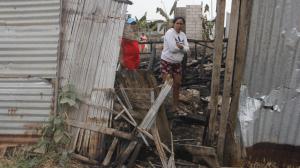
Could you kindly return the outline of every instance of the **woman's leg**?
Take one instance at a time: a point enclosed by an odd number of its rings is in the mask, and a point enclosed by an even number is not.
[[[182,78],[181,73],[177,74],[178,73],[174,74],[173,75],[173,110],[175,111],[177,108],[179,101],[179,94],[181,83]]]

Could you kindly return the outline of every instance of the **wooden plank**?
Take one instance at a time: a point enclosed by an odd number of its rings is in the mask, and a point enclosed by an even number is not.
[[[169,80],[166,80],[164,85],[160,93],[155,101],[151,107],[148,112],[139,126],[142,130],[143,129],[147,130],[151,128],[153,124],[156,119],[156,116],[159,109],[162,104],[170,91],[171,91],[172,87],[173,81],[172,79],[167,79]]]
[[[137,109],[132,115],[139,125],[145,116],[152,105],[154,101],[152,103],[149,95],[154,90],[154,100],[158,96],[161,89],[158,85],[156,80],[152,73],[147,71],[142,70],[134,71],[127,71],[123,70],[117,72],[117,83],[121,83],[123,86],[125,91],[129,98],[134,109]],[[164,143],[169,143],[170,137],[169,133],[170,131],[168,121],[163,107],[161,107],[156,118],[156,121],[161,138]]]
[[[144,130],[137,128],[138,130],[139,131],[145,135],[147,137],[152,140],[154,140],[154,138],[151,134]],[[167,152],[172,153],[172,152],[168,147],[168,146],[163,143],[162,144],[163,147]]]
[[[7,146],[3,146],[5,147],[1,147],[0,150],[0,158],[3,158],[5,155],[7,148]]]
[[[143,145],[143,144],[139,142],[136,146],[135,149],[132,154],[128,164],[127,167],[128,168],[132,168],[136,165],[134,164],[138,156]]]
[[[218,103],[219,88],[220,82],[220,73],[222,54],[223,48],[223,44],[224,24],[225,2],[227,0],[218,0],[217,3],[217,8],[216,25],[216,29],[215,50],[215,55],[213,61],[212,84],[211,82],[211,96],[210,109],[210,113],[208,137],[208,144],[210,145],[214,145],[215,138],[216,126],[215,121],[216,123],[216,118]]]
[[[134,125],[135,126],[137,126],[137,123],[136,122],[129,111],[121,100],[117,95],[116,97],[118,101],[125,111],[125,112],[128,116],[131,121]]]
[[[109,162],[110,164],[111,158],[112,156],[114,151],[115,151],[118,141],[119,141],[118,138],[114,138],[112,143],[109,149],[105,158],[102,163],[103,166],[108,166]]]
[[[174,143],[172,132],[171,133],[171,155],[168,162],[168,168],[176,168],[175,161],[174,145],[173,141]]]
[[[114,120],[116,120],[125,112],[124,108],[120,113],[119,111],[119,115],[118,113],[114,118]]]
[[[73,153],[72,152],[71,157],[81,161],[87,163],[94,165],[97,165],[98,163],[98,161],[90,159],[84,156],[77,154]]]
[[[72,126],[74,127],[81,128],[87,130],[89,130],[101,133],[108,135],[114,136],[129,140],[132,140],[133,138],[132,134],[131,134],[117,130],[115,129],[102,126],[94,125],[82,122],[76,121],[72,121],[68,120],[70,121],[66,121],[67,124]]]
[[[131,141],[129,145],[127,147],[123,152],[118,160],[118,168],[122,168],[124,163],[125,163],[125,160],[126,162],[132,152],[135,148],[138,142],[136,141]]]
[[[163,166],[163,168],[168,168],[168,159],[164,150],[163,149],[161,141],[159,135],[156,125],[155,123],[151,130],[153,137],[155,145],[159,155],[159,157]]]
[[[193,160],[200,161],[200,160],[206,163],[208,167],[215,168],[219,168],[220,166],[218,162],[218,161],[215,149],[211,147],[202,146],[192,145],[185,144],[179,145],[178,143],[177,147],[181,146],[182,147],[191,155],[193,156]]]
[[[124,99],[126,104],[127,104],[127,107],[131,110],[133,110],[133,108],[127,95],[122,84],[119,84],[120,90],[122,95]]]
[[[239,24],[237,44],[234,73],[232,98],[229,116],[228,117],[228,123],[226,131],[226,136],[224,152],[224,160],[223,162],[225,166],[229,165],[230,166],[237,166],[241,165],[241,150],[239,142],[235,137],[234,133],[236,126],[237,116],[239,104],[240,90],[241,85],[243,78],[244,71],[246,58],[247,46],[248,37],[250,26],[251,15],[252,7],[253,0],[248,0],[246,1],[241,1]]]
[[[156,119],[157,111],[158,113],[159,108],[164,101],[166,97],[171,90],[173,82],[173,80],[171,79],[167,79],[169,80],[166,80],[162,89],[160,93],[155,101],[151,107],[148,112],[139,126],[139,129],[145,130],[149,130],[152,126],[154,122]],[[124,163],[135,148],[138,142],[136,141],[131,141],[131,142],[126,149],[121,155],[118,162],[118,167],[122,167]],[[140,133],[139,137],[143,136]]]
[[[224,84],[222,101],[220,123],[218,136],[217,149],[217,153],[219,160],[220,163],[223,163],[223,154],[225,137],[227,122],[230,106],[231,96],[232,82],[234,63],[234,62],[237,40],[238,24],[239,20],[240,0],[236,0],[232,1],[231,11],[230,22],[229,31],[228,46],[226,58],[226,64],[225,71]]]

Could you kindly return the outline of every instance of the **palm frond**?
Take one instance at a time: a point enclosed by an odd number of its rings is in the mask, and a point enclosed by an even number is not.
[[[145,12],[145,14],[138,20],[141,22],[143,22],[147,20],[147,12]]]
[[[160,13],[160,15],[162,15],[167,21],[170,20],[169,16],[167,14],[162,8],[157,7],[156,13]]]
[[[175,0],[171,9],[169,15],[172,15],[174,13],[177,6],[177,2],[180,0]]]
[[[204,9],[204,13],[207,12],[209,12],[209,8],[208,4],[206,4]]]
[[[162,29],[166,29],[167,25],[167,23],[163,23],[160,28],[159,31],[164,30]]]

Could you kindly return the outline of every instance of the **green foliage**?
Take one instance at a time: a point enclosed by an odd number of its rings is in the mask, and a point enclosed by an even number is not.
[[[55,117],[51,117],[49,122],[42,130],[42,136],[39,142],[36,146],[36,151],[48,152],[49,151],[63,152],[64,151],[60,151],[69,143],[70,143],[70,137],[65,129],[65,122],[63,117],[61,116],[53,116]]]
[[[145,12],[145,13],[139,20],[136,16],[137,26],[139,30],[143,30],[147,29],[148,25],[147,20],[147,12]]]
[[[162,8],[158,7],[157,6],[156,13],[158,13],[165,18],[166,21],[169,21],[170,19],[168,15]]]
[[[209,12],[209,8],[208,4],[206,4],[204,9],[204,13],[207,12]]]
[[[177,6],[177,2],[180,0],[175,0],[175,2],[174,2],[170,11],[169,15],[172,15],[174,13]]]
[[[175,0],[169,13],[169,14],[168,16],[168,12],[159,7],[157,7],[156,12],[157,13],[158,13],[165,18],[165,20],[161,27],[159,31],[163,30],[161,29],[167,30],[171,24],[171,20],[169,15],[172,15],[174,13],[177,6],[177,2],[180,0]]]
[[[201,19],[202,21],[202,25],[203,31],[202,36],[203,40],[211,40],[210,37],[213,33],[212,31],[215,23],[214,21],[209,21],[208,22],[207,17],[205,14],[204,17],[203,15]],[[205,6],[204,13],[207,12],[209,12],[209,6],[206,4]]]
[[[78,104],[76,103],[78,96],[76,93],[75,88],[75,86],[70,84],[66,85],[62,88],[62,90],[59,95],[58,102],[59,100],[59,105],[62,106],[67,105],[69,107],[74,107],[78,108]]]
[[[214,34],[213,33],[212,31],[215,23],[213,22],[215,21],[209,21],[205,18],[202,18],[202,22],[203,32],[202,36],[204,40],[211,40],[210,37],[210,35]]]

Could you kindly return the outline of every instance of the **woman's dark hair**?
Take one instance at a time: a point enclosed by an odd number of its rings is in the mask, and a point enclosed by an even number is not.
[[[185,19],[182,17],[175,17],[173,20],[173,24],[175,24],[177,20],[180,20],[181,19],[185,25]]]

